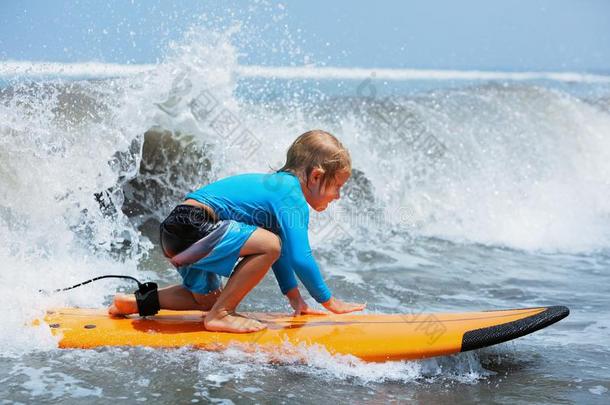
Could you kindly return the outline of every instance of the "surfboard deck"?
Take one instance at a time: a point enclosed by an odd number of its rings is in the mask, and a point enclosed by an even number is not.
[[[53,334],[60,337],[59,348],[93,348],[105,346],[144,346],[160,348],[173,348],[189,346],[206,350],[221,350],[231,345],[236,345],[251,349],[272,351],[276,353],[289,347],[320,345],[333,354],[350,354],[366,361],[405,360],[447,355],[485,347],[520,337],[550,325],[569,315],[569,309],[563,306],[544,307],[459,313],[444,313],[307,315],[294,317],[286,314],[254,313],[247,314],[266,323],[268,328],[257,333],[241,334],[205,331],[201,311],[174,311],[162,310],[155,316],[143,318],[138,316],[119,318],[108,317],[105,309],[66,308],[49,311],[44,320],[51,328]]]

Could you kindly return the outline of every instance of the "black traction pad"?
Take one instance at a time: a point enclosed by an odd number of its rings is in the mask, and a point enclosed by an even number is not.
[[[477,349],[504,342],[526,335],[546,327],[568,316],[570,311],[566,306],[552,306],[537,314],[518,320],[499,325],[474,330],[466,332],[463,336],[461,352]]]

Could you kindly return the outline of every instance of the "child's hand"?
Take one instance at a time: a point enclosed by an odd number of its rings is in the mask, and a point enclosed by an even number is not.
[[[308,305],[305,301],[301,299],[301,302],[296,305],[291,304],[294,310],[293,316],[304,315],[324,315],[328,313],[326,311],[318,310],[312,308],[308,306]]]
[[[331,299],[326,302],[322,304],[326,309],[334,313],[340,314],[344,313],[348,313],[358,311],[362,311],[366,306],[366,304],[361,304],[345,302],[335,298],[331,296]]]
[[[323,315],[327,313],[325,311],[317,310],[313,309],[305,302],[300,294],[299,290],[296,287],[287,294],[290,304],[294,310],[293,316],[304,315]]]

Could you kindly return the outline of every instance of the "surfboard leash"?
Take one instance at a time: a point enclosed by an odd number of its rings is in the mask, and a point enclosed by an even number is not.
[[[155,315],[160,310],[160,306],[158,296],[158,285],[153,282],[148,282],[142,283],[134,277],[121,275],[104,275],[93,278],[72,286],[64,288],[56,289],[52,291],[39,289],[39,293],[56,293],[70,290],[90,283],[97,280],[108,278],[117,278],[128,279],[134,281],[138,284],[138,289],[134,292],[136,299],[138,310],[140,316],[148,316]]]
[[[139,288],[141,288],[143,284],[135,278],[130,276],[118,275],[102,275],[104,276],[99,276],[69,287],[57,289],[50,292],[56,293],[73,289],[90,283],[94,281],[106,278],[120,278],[133,280],[137,283]],[[44,293],[46,292],[49,293],[49,291],[40,289],[39,292]]]

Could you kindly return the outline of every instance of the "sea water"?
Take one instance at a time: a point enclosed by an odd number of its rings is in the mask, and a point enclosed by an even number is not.
[[[0,99],[0,297],[4,313],[0,330],[0,397],[4,403],[65,402],[243,403],[315,403],[412,401],[420,403],[469,402],[608,403],[610,384],[610,308],[610,87],[607,80],[497,79],[442,80],[432,74],[417,80],[389,80],[374,75],[345,79],[333,74],[277,79],[273,75],[249,73],[240,66],[229,34],[193,31],[172,47],[163,61],[153,66],[90,76],[86,70],[65,76],[61,69],[44,77],[19,75],[4,78]],[[299,348],[298,355],[273,360],[261,353],[245,353],[233,348],[218,354],[189,349],[107,348],[95,350],[60,350],[47,325],[31,326],[48,309],[62,306],[105,307],[117,290],[134,290],[129,281],[104,280],[60,294],[39,293],[105,274],[123,274],[167,285],[180,282],[178,274],[159,252],[157,226],[186,192],[222,177],[245,172],[267,172],[281,166],[293,138],[314,127],[332,131],[351,150],[354,172],[339,201],[323,214],[312,213],[310,236],[314,254],[333,294],[341,299],[367,303],[367,313],[451,312],[566,304],[572,310],[568,319],[535,334],[483,350],[427,360],[367,364],[350,356],[333,356],[321,348]],[[271,272],[240,306],[243,311],[290,311]]]

